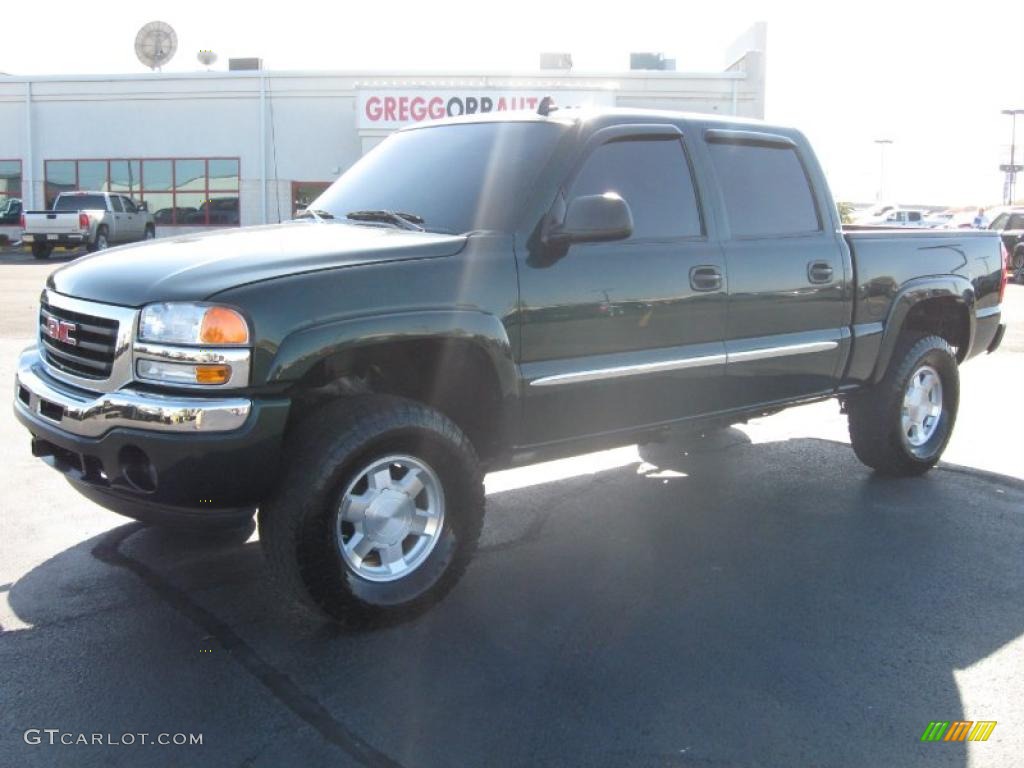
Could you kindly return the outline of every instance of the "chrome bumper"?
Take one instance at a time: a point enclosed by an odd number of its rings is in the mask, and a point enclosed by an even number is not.
[[[127,388],[107,393],[86,393],[61,385],[45,374],[36,349],[30,349],[21,354],[16,375],[15,392],[15,408],[28,418],[83,437],[97,438],[116,428],[128,428],[167,433],[211,433],[231,431],[242,427],[252,410],[252,401],[246,398],[201,398],[157,395]]]

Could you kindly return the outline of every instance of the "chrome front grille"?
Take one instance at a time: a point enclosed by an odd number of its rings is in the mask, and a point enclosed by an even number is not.
[[[138,310],[131,308],[68,297],[48,289],[43,291],[40,302],[38,337],[38,346],[43,364],[50,375],[75,386],[96,392],[115,392],[133,380],[131,342],[137,326]]]
[[[47,363],[58,370],[79,377],[103,380],[110,378],[116,350],[119,324],[117,320],[80,313],[43,303],[40,308],[40,331],[41,351]],[[65,335],[59,332],[52,334],[48,332],[50,328],[60,329],[65,327],[73,329]]]

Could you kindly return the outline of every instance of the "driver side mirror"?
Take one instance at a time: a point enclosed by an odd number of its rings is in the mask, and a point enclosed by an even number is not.
[[[587,195],[574,198],[568,205],[563,221],[549,232],[548,238],[549,242],[560,244],[613,241],[628,238],[633,233],[633,217],[628,203],[619,195],[610,192],[599,195]]]

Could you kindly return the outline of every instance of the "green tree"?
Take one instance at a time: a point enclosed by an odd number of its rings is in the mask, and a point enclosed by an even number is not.
[[[844,224],[851,224],[853,220],[853,208],[852,204],[845,202],[839,202],[837,204],[840,215],[841,221]]]

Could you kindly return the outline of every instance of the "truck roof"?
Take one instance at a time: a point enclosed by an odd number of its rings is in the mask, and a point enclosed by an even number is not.
[[[686,122],[712,128],[740,127],[773,132],[785,135],[799,134],[799,130],[791,126],[769,123],[758,119],[679,111],[617,107],[570,107],[555,108],[546,116],[531,110],[497,111],[452,117],[418,123],[403,127],[400,131],[407,131],[453,124],[508,122],[543,122],[570,125],[591,123],[598,127],[604,124],[611,125],[627,122]]]

